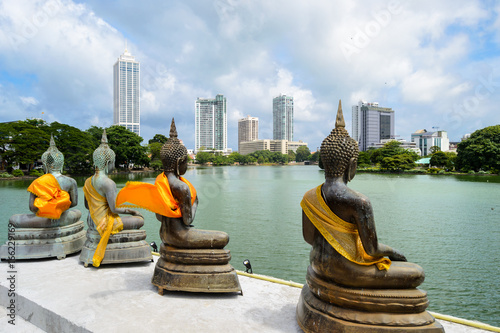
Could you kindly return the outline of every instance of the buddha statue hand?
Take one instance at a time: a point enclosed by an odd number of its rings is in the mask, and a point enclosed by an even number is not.
[[[126,208],[124,212],[124,214],[128,214],[130,215],[139,217],[143,219],[144,221],[144,219],[143,215],[139,212],[135,210],[127,208]]]
[[[393,253],[392,254],[388,256],[390,260],[395,261],[405,261],[406,263],[407,259],[406,258],[402,253],[395,249],[391,249],[393,250]]]

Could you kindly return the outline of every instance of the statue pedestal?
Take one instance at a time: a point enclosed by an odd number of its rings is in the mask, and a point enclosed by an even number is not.
[[[297,320],[300,327],[306,332],[329,332],[333,331],[346,332],[373,332],[377,333],[394,332],[444,332],[443,327],[425,310],[429,304],[425,292],[416,288],[410,289],[382,289],[350,288],[337,285],[332,282],[321,280],[309,266],[306,278],[307,282],[302,291],[297,308]]]
[[[66,255],[78,252],[82,249],[85,240],[84,221],[79,221],[68,226],[45,228],[16,228],[14,232],[8,232],[9,240],[0,249],[0,259],[35,259],[55,257],[62,260]]]
[[[164,290],[211,293],[228,293],[241,292],[241,287],[236,273],[234,269],[229,263],[231,256],[229,250],[219,249],[180,249],[161,244],[160,249],[160,258],[157,262],[152,280],[152,284],[158,287],[159,294],[163,295]]]
[[[110,236],[106,249],[104,257],[101,264],[127,263],[145,261],[153,261],[149,244],[145,241],[146,237],[146,230],[132,229],[130,230],[124,230]],[[80,254],[80,261],[83,262],[85,267],[92,264],[92,259],[98,244],[101,238],[98,232],[89,228],[87,231],[87,238]]]

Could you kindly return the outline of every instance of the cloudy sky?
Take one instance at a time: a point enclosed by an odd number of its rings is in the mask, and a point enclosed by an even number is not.
[[[272,98],[281,94],[294,96],[294,139],[306,141],[313,151],[333,127],[338,100],[342,100],[348,130],[351,131],[351,107],[361,99],[394,109],[396,113],[396,134],[408,140],[411,133],[421,128],[447,130],[453,142],[474,130],[500,123],[500,3],[495,1],[451,0],[386,1],[280,0],[152,1],[0,0],[0,122],[36,117],[68,124],[84,130],[93,125],[106,127],[113,123],[113,65],[126,46],[141,64],[141,134],[145,143],[157,133],[167,135],[171,118],[175,117],[179,135],[189,149],[194,147],[194,105],[197,97],[213,98],[220,93],[227,98],[228,128],[228,146],[237,150],[237,120],[247,115],[259,117],[259,139],[272,138]]]

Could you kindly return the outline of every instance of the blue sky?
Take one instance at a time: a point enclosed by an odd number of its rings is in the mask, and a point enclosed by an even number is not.
[[[84,130],[92,126],[110,126],[112,122],[112,66],[128,44],[129,50],[141,64],[141,133],[145,143],[157,133],[167,135],[171,118],[175,117],[179,135],[189,149],[194,147],[194,104],[197,97],[212,98],[219,93],[227,97],[228,127],[228,146],[237,150],[237,120],[248,115],[259,117],[261,139],[272,138],[272,98],[281,93],[295,97],[294,139],[306,141],[313,151],[332,129],[338,100],[342,99],[347,128],[351,131],[351,107],[361,99],[395,109],[396,115],[396,134],[407,140],[415,130],[437,128],[448,131],[451,140],[458,141],[465,134],[484,127],[500,124],[500,3],[493,1],[335,1],[331,0],[299,1],[288,0],[140,1],[2,0],[0,4],[0,122],[37,117],[68,124]]]

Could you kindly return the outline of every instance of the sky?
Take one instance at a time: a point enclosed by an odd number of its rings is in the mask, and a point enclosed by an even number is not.
[[[306,141],[311,150],[316,150],[334,126],[338,103],[341,99],[347,128],[351,132],[351,107],[362,100],[395,110],[395,134],[408,141],[412,133],[420,129],[447,131],[451,141],[459,141],[463,135],[485,127],[500,124],[500,2],[464,0],[355,1],[325,0],[302,1],[296,0],[174,0],[156,1],[0,0],[0,122],[38,118],[67,124],[84,130],[93,125],[107,127],[113,123],[113,65],[126,48],[141,64],[141,134],[145,145],[156,133],[168,136],[171,119],[175,118],[178,134],[188,148],[194,148],[194,111],[196,98],[212,98],[222,93],[227,99],[228,147],[237,150],[237,121],[248,115],[259,118],[259,139],[272,139],[272,99],[281,94],[294,97],[294,140]]]

